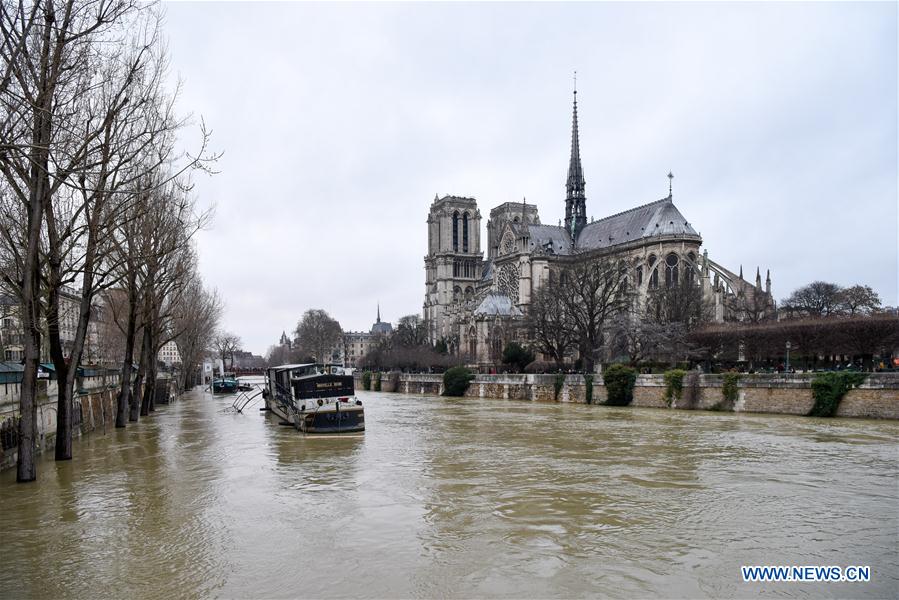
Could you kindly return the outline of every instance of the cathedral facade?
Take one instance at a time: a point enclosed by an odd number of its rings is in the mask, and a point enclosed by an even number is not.
[[[450,195],[433,199],[428,216],[428,252],[425,258],[426,283],[423,316],[428,325],[431,343],[444,339],[452,352],[466,354],[470,361],[483,365],[498,364],[503,346],[512,340],[527,343],[526,334],[520,326],[534,292],[548,281],[552,268],[574,261],[609,258],[626,263],[628,283],[636,291],[635,302],[643,302],[654,287],[674,285],[685,280],[700,287],[715,321],[744,319],[734,307],[749,304],[773,311],[769,274],[763,289],[759,270],[754,284],[744,280],[741,267],[738,275],[711,260],[702,247],[702,238],[673,202],[670,184],[667,197],[588,223],[586,215],[586,185],[580,155],[576,90],[573,105],[571,149],[566,183],[565,220],[557,226],[541,224],[536,204],[507,202],[491,209],[487,223],[486,257],[481,246],[481,215],[475,199]]]

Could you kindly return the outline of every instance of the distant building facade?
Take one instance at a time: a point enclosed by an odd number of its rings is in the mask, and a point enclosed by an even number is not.
[[[261,356],[255,355],[248,351],[238,350],[233,353],[233,363],[232,368],[237,369],[260,369],[265,367],[266,363],[265,358]]]
[[[377,311],[376,321],[368,332],[359,332],[349,331],[344,333],[341,348],[341,363],[348,367],[359,367],[363,358],[385,337],[389,337],[393,331],[391,323],[382,321],[380,315],[379,305]]]
[[[13,361],[20,361],[24,359],[24,331],[22,325],[18,298],[13,294],[0,289],[0,360]],[[59,332],[63,353],[67,357],[71,355],[77,332],[81,299],[81,290],[64,286],[60,291],[59,300]],[[100,364],[104,359],[100,347],[99,322],[104,314],[101,301],[96,299],[91,309],[92,313],[88,325],[81,357],[83,364]],[[41,345],[41,361],[47,363],[50,359],[46,315],[43,313],[41,327],[44,340]]]
[[[157,360],[170,368],[175,365],[180,365],[182,362],[180,354],[178,350],[177,345],[174,341],[168,341],[162,346],[157,355]]]

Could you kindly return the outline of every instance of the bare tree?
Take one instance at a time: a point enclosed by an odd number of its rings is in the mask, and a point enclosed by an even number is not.
[[[182,368],[178,383],[179,389],[186,390],[193,386],[194,370],[204,351],[211,344],[222,310],[222,302],[217,292],[205,290],[198,276],[195,272],[186,289],[177,302],[173,318],[173,326],[176,332],[174,337],[182,362]]]
[[[0,169],[7,184],[3,190],[9,204],[20,203],[20,208],[10,211],[15,220],[5,221],[2,234],[8,248],[15,243],[18,249],[11,252],[12,261],[5,261],[3,278],[19,294],[22,307],[21,316],[25,333],[25,365],[21,394],[21,413],[17,475],[18,481],[30,481],[36,478],[34,459],[36,429],[35,394],[41,341],[40,270],[39,255],[44,214],[54,195],[85,162],[86,156],[100,131],[78,131],[79,136],[69,135],[75,129],[80,99],[89,83],[89,69],[83,68],[87,57],[95,50],[97,41],[105,36],[136,5],[128,1],[99,2],[88,0],[34,0],[30,2],[3,2],[0,6],[0,137]]]
[[[401,317],[390,339],[394,345],[407,348],[420,348],[428,345],[428,334],[427,325],[420,315],[414,314]]]
[[[646,308],[646,315],[648,319],[661,324],[680,323],[685,329],[691,329],[711,320],[711,308],[703,295],[701,287],[684,277],[670,285],[660,286],[649,290]]]
[[[794,291],[788,298],[782,301],[781,306],[790,317],[826,317],[842,313],[842,288],[837,284],[821,281],[815,281]]]
[[[735,320],[747,323],[759,323],[776,318],[776,312],[769,295],[754,290],[747,293],[742,291],[735,294],[728,294],[724,300],[728,314],[732,315]]]
[[[578,260],[560,273],[560,300],[572,323],[586,371],[592,372],[599,357],[599,352],[605,342],[606,327],[614,316],[628,309],[632,304],[632,297],[627,284],[627,268],[623,262],[603,257],[587,260]]]
[[[633,310],[617,314],[610,324],[612,354],[619,357],[626,356],[631,366],[656,357],[661,353],[670,352],[669,328],[665,325],[645,318],[641,311]]]
[[[319,362],[327,362],[331,359],[330,352],[339,342],[343,333],[340,324],[325,311],[321,309],[310,309],[305,312],[295,331],[299,346],[303,351],[310,354]]]
[[[213,338],[212,344],[216,352],[220,357],[225,367],[230,369],[234,361],[234,353],[241,350],[242,346],[241,338],[235,334],[230,332],[223,332]]]
[[[562,300],[562,291],[552,278],[532,295],[531,300],[525,320],[525,326],[529,331],[529,337],[533,340],[535,349],[553,360],[559,370],[563,367],[566,358],[574,348],[577,338],[575,328]]]
[[[880,297],[870,286],[864,285],[857,285],[843,289],[840,295],[840,302],[845,313],[850,316],[870,314],[878,312],[882,306]]]
[[[0,198],[4,218],[0,224],[3,278],[19,294],[26,333],[26,364],[21,403],[22,423],[19,480],[33,480],[34,396],[41,341],[40,320],[45,314],[50,353],[59,377],[56,459],[71,459],[72,399],[77,365],[83,352],[97,292],[115,283],[122,272],[110,258],[117,239],[113,232],[137,197],[134,183],[153,173],[157,184],[166,180],[158,174],[201,165],[206,158],[189,158],[181,168],[175,165],[173,132],[182,124],[173,115],[174,98],[161,86],[165,76],[165,51],[158,38],[158,5],[124,0],[34,0],[20,3],[4,2],[0,8],[2,74],[0,85],[0,171],[5,175]],[[74,342],[70,349],[63,346],[60,334],[61,292],[69,284],[81,288]],[[47,305],[39,303],[42,288]]]
[[[90,138],[94,140],[84,151],[82,164],[73,166],[73,173],[49,200],[45,208],[47,238],[46,278],[48,338],[51,356],[59,379],[57,409],[56,460],[66,460],[72,458],[72,403],[76,374],[83,350],[96,293],[118,281],[120,271],[113,258],[115,228],[138,196],[127,193],[129,184],[160,168],[171,152],[171,134],[179,125],[172,115],[172,99],[166,97],[161,85],[166,63],[158,43],[158,16],[151,11],[134,10],[121,16],[119,27],[127,26],[141,34],[130,40],[98,39],[80,66],[89,73],[82,91],[75,95],[77,123],[70,133],[72,139]],[[60,292],[68,284],[80,284],[80,303],[74,342],[68,357],[61,342],[59,328]]]

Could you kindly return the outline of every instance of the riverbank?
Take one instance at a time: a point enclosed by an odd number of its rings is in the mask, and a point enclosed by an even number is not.
[[[121,376],[117,370],[95,370],[78,379],[74,401],[73,424],[73,435],[77,437],[95,431],[107,432],[115,427],[116,401]],[[20,383],[7,383],[0,385],[0,470],[16,467],[17,456]],[[37,421],[36,453],[52,452],[55,448],[57,423],[57,397],[58,389],[56,380],[43,379],[38,381],[36,405]],[[156,395],[156,404],[168,402],[169,394],[167,388]]]
[[[682,397],[669,404],[663,375],[639,375],[635,383],[632,406],[638,407],[802,415],[808,414],[814,404],[811,384],[814,374],[765,374],[741,375],[738,381],[736,398],[729,400],[724,397],[724,375],[690,374],[685,377]],[[583,374],[565,375],[559,389],[557,375],[518,374],[480,375],[474,376],[464,396],[472,398],[512,399],[547,402],[586,403],[587,387]],[[851,390],[843,397],[835,416],[859,418],[899,419],[899,373],[870,373],[860,386]],[[381,378],[381,391],[417,394],[439,395],[443,393],[442,374],[426,374],[384,373]],[[607,400],[607,392],[601,375],[595,375],[592,385],[592,403],[601,404]],[[362,389],[361,374],[357,373],[356,389]]]

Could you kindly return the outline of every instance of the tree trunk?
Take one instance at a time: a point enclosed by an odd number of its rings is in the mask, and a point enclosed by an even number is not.
[[[47,55],[49,48],[50,27],[45,27],[43,33],[43,53],[41,63],[41,95],[33,110],[32,140],[30,177],[31,189],[29,194],[27,239],[28,243],[22,267],[23,276],[22,295],[24,343],[24,369],[20,400],[20,425],[17,464],[17,482],[27,482],[36,480],[35,458],[37,435],[36,407],[37,385],[41,338],[40,325],[40,275],[39,252],[41,237],[41,227],[46,197],[50,192],[49,169],[49,150],[51,139],[51,107],[53,90],[49,89]],[[48,19],[53,16],[53,8],[51,4]]]
[[[37,378],[40,350],[40,333],[34,325],[35,321],[33,316],[37,309],[37,304],[32,298],[23,313],[30,315],[25,318],[26,324],[24,346],[25,360],[20,400],[20,414],[17,465],[17,482],[29,482],[36,480],[36,467],[35,462],[37,429],[36,410]]]
[[[145,416],[155,411],[155,391],[156,373],[155,356],[152,356],[151,362],[148,366],[146,380],[144,388],[144,394],[141,415]]]
[[[129,270],[128,283],[129,305],[124,358],[122,368],[119,394],[117,399],[116,428],[125,428],[128,417],[131,391],[131,377],[133,369],[134,348],[135,344],[137,312],[136,283],[136,275],[133,267],[129,262],[128,266]]]
[[[48,336],[51,357],[56,371],[57,383],[57,416],[55,460],[70,460],[72,456],[72,415],[73,411],[72,400],[72,388],[68,384],[70,371],[75,371],[76,367],[67,363],[64,356],[59,331],[59,293],[58,289],[51,291],[51,297],[48,306]]]
[[[147,412],[155,412],[156,379],[158,372],[158,361],[157,359],[159,347],[158,343],[160,335],[158,332],[154,334],[151,330],[150,341],[150,354],[147,371],[148,375],[145,387],[145,396],[144,401],[147,405]],[[158,309],[154,315],[153,323],[155,327],[159,320]]]
[[[50,355],[56,372],[57,384],[57,418],[55,452],[55,461],[72,460],[72,412],[72,389],[68,384],[70,370],[76,370],[75,365],[68,363],[65,358],[60,333],[60,296],[61,284],[59,280],[61,269],[54,223],[50,213],[52,208],[48,207],[46,212],[48,223],[48,234],[50,249],[48,264],[48,298],[46,315],[48,340]]]
[[[21,387],[19,437],[17,461],[17,482],[27,482],[36,480],[36,466],[34,461],[36,452],[37,428],[36,398],[37,394],[37,379],[40,357],[41,334],[39,324],[39,285],[40,277],[38,259],[38,253],[42,216],[42,186],[48,184],[46,178],[34,173],[40,183],[32,194],[29,212],[28,246],[24,264],[23,306],[24,358],[24,369]],[[37,171],[37,167],[33,166],[32,172]]]
[[[142,392],[144,378],[149,360],[149,325],[145,324],[144,329],[141,355],[136,377],[132,389],[130,421],[138,421],[139,416],[146,416],[148,413],[144,411]]]

